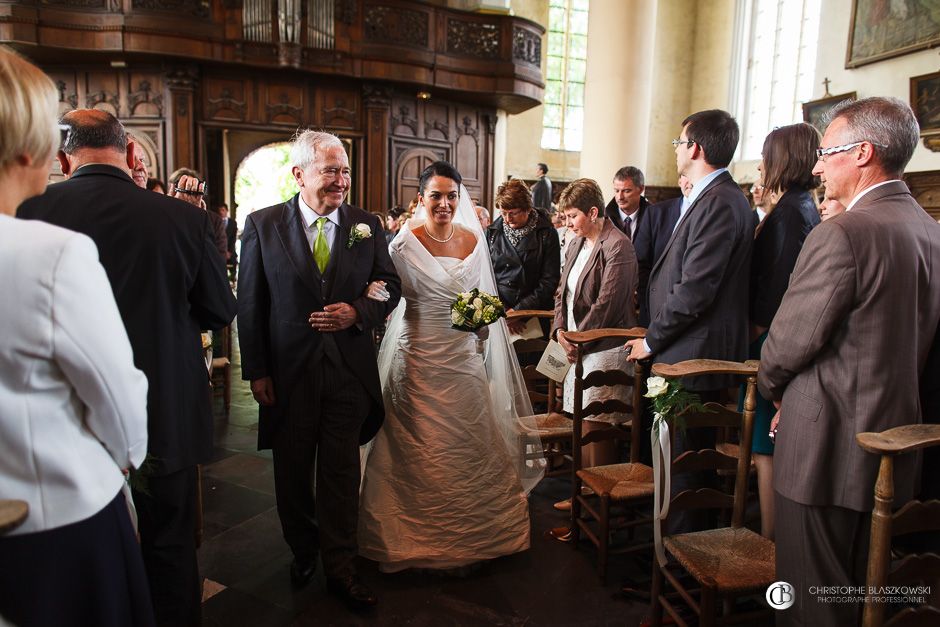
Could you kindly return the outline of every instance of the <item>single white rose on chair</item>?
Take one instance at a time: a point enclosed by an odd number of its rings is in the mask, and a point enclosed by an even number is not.
[[[644,396],[648,398],[654,398],[666,392],[668,388],[668,384],[664,377],[655,376],[653,377],[648,377],[647,384],[648,391]]]

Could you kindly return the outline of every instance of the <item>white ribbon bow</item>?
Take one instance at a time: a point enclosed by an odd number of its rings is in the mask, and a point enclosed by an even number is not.
[[[668,422],[657,412],[654,416],[654,425],[658,424],[658,430],[654,428],[651,433],[651,442],[653,453],[654,481],[654,500],[653,511],[654,525],[654,544],[657,561],[661,566],[665,566],[667,561],[662,542],[662,525],[665,521],[669,512],[671,489],[671,443]],[[663,479],[662,465],[665,461],[668,467]]]

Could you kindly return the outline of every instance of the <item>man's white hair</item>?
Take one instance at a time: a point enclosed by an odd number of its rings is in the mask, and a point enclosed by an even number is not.
[[[337,136],[330,133],[308,129],[297,133],[293,141],[290,153],[290,164],[304,170],[314,161],[318,151],[336,147],[343,147],[342,141]]]

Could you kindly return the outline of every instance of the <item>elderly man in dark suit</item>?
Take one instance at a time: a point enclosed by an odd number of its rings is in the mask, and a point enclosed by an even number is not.
[[[66,114],[61,121],[69,127],[67,141],[57,157],[67,181],[50,186],[44,195],[24,203],[17,214],[22,218],[37,219],[86,234],[95,241],[133,349],[135,365],[145,373],[149,382],[148,401],[149,465],[146,491],[135,491],[141,545],[158,624],[193,625],[200,623],[201,583],[198,573],[194,532],[196,516],[197,464],[210,460],[212,449],[212,417],[206,369],[200,342],[201,329],[221,330],[235,315],[235,301],[214,243],[214,234],[207,213],[181,201],[136,187],[130,175],[134,166],[135,148],[118,119],[99,110],[77,110]],[[188,192],[198,182],[187,179]]]
[[[294,555],[290,573],[293,584],[301,587],[312,577],[320,549],[329,590],[355,609],[376,605],[376,595],[357,578],[355,566],[360,474],[359,445],[373,438],[385,417],[371,329],[383,321],[400,299],[400,283],[391,261],[379,218],[344,201],[352,183],[349,162],[342,142],[332,134],[307,131],[297,137],[291,151],[292,171],[301,192],[286,202],[249,214],[243,231],[239,291],[239,327],[243,374],[260,406],[259,448],[273,448],[276,498],[284,536]],[[383,281],[389,297],[385,302],[368,299],[364,293],[372,281]],[[311,482],[316,463],[316,499]]]
[[[679,219],[662,255],[653,266],[647,292],[651,319],[646,338],[628,342],[630,361],[654,357],[656,362],[673,363],[689,359],[706,358],[741,361],[747,357],[750,259],[754,230],[753,214],[746,198],[727,170],[739,138],[738,125],[731,115],[722,110],[708,110],[693,114],[684,120],[679,138],[675,140],[678,173],[688,178],[694,187],[681,206]],[[699,393],[704,400],[717,400],[717,391],[735,384],[733,378],[725,376],[694,377],[683,382],[687,388]],[[713,446],[715,435],[695,430],[676,436],[673,453]],[[668,520],[672,531],[688,530],[703,525],[702,516],[689,512],[682,512]],[[684,475],[674,478],[672,486],[675,492],[691,487],[699,487],[699,478]]]
[[[860,605],[850,603],[817,603],[811,586],[863,586],[874,488],[880,458],[862,451],[855,441],[855,434],[922,422],[917,386],[940,321],[940,226],[915,202],[901,177],[919,139],[919,128],[909,105],[893,98],[869,98],[835,107],[822,140],[814,173],[821,176],[828,196],[844,204],[847,211],[817,226],[807,237],[762,351],[759,378],[760,392],[780,407],[775,459],[777,578],[794,585],[795,605],[778,614],[778,624],[858,625]],[[918,457],[899,456],[894,469],[896,502],[902,503],[914,495]]]

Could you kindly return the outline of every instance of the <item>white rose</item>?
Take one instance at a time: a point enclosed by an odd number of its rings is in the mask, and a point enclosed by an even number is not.
[[[356,232],[363,238],[369,238],[372,234],[371,229],[369,225],[362,223],[358,223],[355,227]]]
[[[482,309],[483,305],[483,304],[482,300],[478,297],[473,300],[473,306],[477,309]]]
[[[464,324],[465,320],[463,316],[457,311],[453,310],[451,313],[452,324],[456,325],[460,325]]]
[[[478,309],[474,311],[473,318],[473,322],[476,323],[480,322],[480,321],[482,317],[482,310]]]
[[[653,398],[666,392],[668,385],[667,381],[662,377],[655,376],[653,377],[649,377],[647,381],[648,392],[644,396],[648,398]]]

